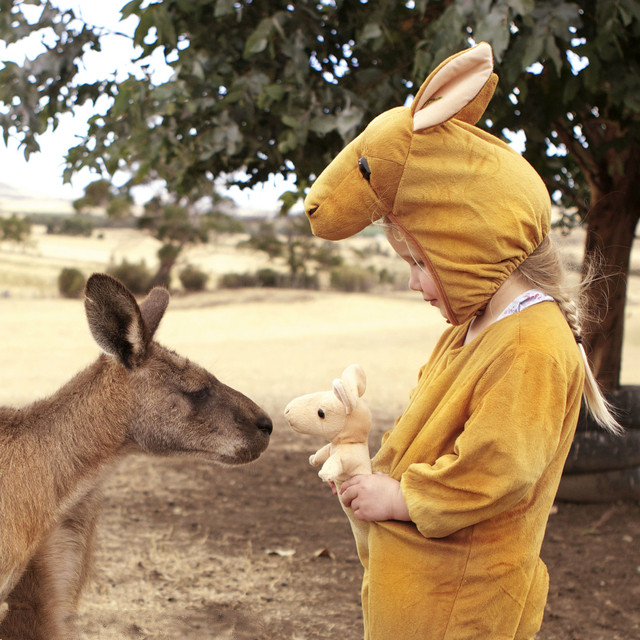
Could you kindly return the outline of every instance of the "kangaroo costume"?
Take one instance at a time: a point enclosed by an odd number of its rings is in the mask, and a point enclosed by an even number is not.
[[[555,302],[542,302],[492,324],[471,343],[463,345],[472,317],[481,313],[497,289],[549,232],[550,206],[548,192],[534,169],[505,143],[474,126],[483,113],[497,83],[489,45],[483,43],[445,60],[425,81],[410,107],[397,107],[380,115],[334,159],[312,186],[304,205],[315,235],[332,240],[347,238],[382,216],[414,240],[443,300],[450,324],[420,374],[406,410],[386,435],[372,467],[400,481],[412,522],[387,521],[371,523],[366,541],[357,546],[364,569],[362,599],[367,640],[411,639],[430,640],[531,640],[541,625],[549,579],[539,554],[547,521],[578,418],[584,379],[584,366],[570,328]]]

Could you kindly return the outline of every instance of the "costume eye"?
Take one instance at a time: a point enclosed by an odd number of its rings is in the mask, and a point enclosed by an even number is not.
[[[368,162],[364,156],[359,159],[358,163],[359,169],[364,178],[368,181],[370,181],[371,171]]]
[[[318,409],[317,413],[320,418],[323,419],[325,418],[325,414],[323,410],[321,409],[322,408]]]

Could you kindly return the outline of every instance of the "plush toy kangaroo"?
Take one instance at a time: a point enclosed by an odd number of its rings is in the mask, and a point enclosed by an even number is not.
[[[322,436],[330,442],[309,457],[310,464],[314,466],[323,464],[318,474],[323,481],[340,483],[357,474],[371,473],[371,465],[368,446],[368,436],[371,426],[371,411],[362,399],[366,386],[366,377],[361,365],[355,364],[345,368],[341,378],[333,381],[332,390],[313,393],[296,398],[287,405],[284,414],[291,428],[298,433]]]
[[[284,414],[291,428],[298,433],[322,436],[330,442],[310,456],[309,461],[312,466],[323,464],[318,474],[323,481],[335,483],[338,490],[343,482],[354,475],[371,473],[371,462],[369,454],[368,439],[372,421],[371,412],[362,398],[366,388],[366,377],[361,365],[352,364],[343,371],[342,377],[333,381],[332,390],[313,393],[295,398],[286,406]],[[346,507],[339,501],[349,520],[361,561],[365,562],[366,544],[370,524],[356,519],[351,508]]]

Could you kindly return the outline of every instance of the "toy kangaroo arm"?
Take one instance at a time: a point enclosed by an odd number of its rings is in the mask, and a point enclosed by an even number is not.
[[[309,461],[312,466],[317,466],[317,465],[325,463],[329,457],[331,452],[331,442],[322,447],[309,457]]]
[[[342,482],[357,474],[371,474],[371,462],[367,443],[354,443],[352,444],[344,444],[333,446],[331,455],[323,465],[318,475],[324,481],[331,481]]]

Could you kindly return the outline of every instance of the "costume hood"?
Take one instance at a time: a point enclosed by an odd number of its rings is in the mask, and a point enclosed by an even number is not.
[[[539,244],[548,232],[550,223],[550,200],[546,187],[537,173],[517,152],[497,138],[474,126],[483,114],[497,83],[490,46],[485,42],[445,59],[426,79],[410,107],[396,107],[376,117],[361,134],[345,147],[314,182],[305,201],[305,209],[314,234],[325,239],[338,240],[354,235],[374,221],[384,217],[415,241],[434,279],[451,324],[461,324],[481,312],[500,285]]]

